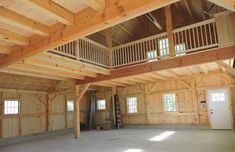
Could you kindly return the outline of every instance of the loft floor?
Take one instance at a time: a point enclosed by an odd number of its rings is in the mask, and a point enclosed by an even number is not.
[[[235,147],[234,143],[235,139],[235,132],[233,131],[204,130],[181,129],[137,129],[124,129],[120,130],[102,131],[98,132],[96,131],[82,132],[82,137],[78,140],[73,139],[73,132],[60,135],[55,135],[43,138],[31,140],[23,143],[0,146],[0,152],[39,152],[43,151],[58,152],[65,152],[63,151],[72,152],[127,152],[192,152],[219,152],[223,151],[230,152],[234,152]]]

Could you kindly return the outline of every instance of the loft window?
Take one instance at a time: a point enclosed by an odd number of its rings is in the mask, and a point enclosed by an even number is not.
[[[106,108],[106,101],[103,99],[99,100],[97,102],[97,109],[100,110],[105,110]]]
[[[137,113],[137,97],[128,97],[127,100],[127,109],[128,113]]]
[[[17,100],[4,100],[4,114],[8,115],[9,114],[18,114],[19,112],[19,101]]]
[[[164,94],[163,96],[164,106],[164,110],[167,112],[176,112],[176,97],[175,93],[167,93],[169,94]]]
[[[155,50],[151,51],[148,51],[147,55],[147,59],[150,60],[156,59],[157,57],[157,51]]]
[[[168,38],[162,38],[164,39],[160,39],[159,42],[159,48],[161,57],[165,57],[169,56],[169,45]]]
[[[74,110],[74,101],[70,100],[68,100],[67,103],[67,111],[69,112],[73,112]]]
[[[185,50],[186,51],[185,43],[181,43],[183,44],[179,44],[175,45],[175,48],[176,56],[185,55],[186,54]]]

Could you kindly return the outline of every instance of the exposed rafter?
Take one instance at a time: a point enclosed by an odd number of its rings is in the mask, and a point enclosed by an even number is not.
[[[159,30],[163,30],[163,28],[162,27],[153,15],[154,14],[148,13],[147,12],[146,16]]]
[[[231,11],[235,12],[235,1],[233,0],[208,0],[211,2],[217,5],[227,9]]]
[[[72,25],[74,22],[74,14],[68,10],[59,5],[51,0],[23,0],[21,1],[26,1],[31,3],[36,7],[40,9],[41,11],[45,12],[46,15],[53,18],[62,23],[68,25]]]
[[[0,40],[11,43],[21,45],[27,45],[28,43],[28,38],[24,36],[20,35],[16,33],[14,33],[5,29],[1,29],[0,27]]]
[[[40,35],[44,36],[48,36],[49,34],[49,27],[29,18],[26,17],[22,15],[12,11],[8,9],[3,7],[4,6],[0,6],[0,17],[1,21],[14,26],[30,32]]]
[[[105,0],[81,0],[81,1],[93,9],[97,11],[105,8]]]

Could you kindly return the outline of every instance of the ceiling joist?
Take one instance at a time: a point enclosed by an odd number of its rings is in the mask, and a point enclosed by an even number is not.
[[[73,25],[74,23],[74,14],[68,10],[61,6],[51,0],[22,0],[29,2],[42,11],[46,13],[46,15],[55,19],[59,22],[64,24],[67,25]]]
[[[14,33],[10,31],[3,29],[0,28],[0,40],[11,43],[21,45],[28,45],[28,38],[24,36],[20,35],[16,33]]]
[[[3,7],[4,6],[0,6],[0,18],[1,22],[4,22],[11,25],[19,28],[33,33],[36,34],[43,36],[48,36],[49,34],[49,27],[29,18],[26,17],[22,15],[12,11],[8,9]]]
[[[105,8],[105,0],[81,0],[83,3],[95,10],[98,11]]]

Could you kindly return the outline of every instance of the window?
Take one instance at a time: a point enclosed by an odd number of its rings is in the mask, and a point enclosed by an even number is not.
[[[166,112],[175,112],[176,110],[176,98],[175,93],[172,93],[168,94],[164,94],[163,98],[164,104],[164,108]]]
[[[155,50],[151,51],[150,50],[147,54],[147,58],[150,60],[156,59],[157,57],[157,51]]]
[[[97,108],[98,110],[102,110],[106,109],[106,103],[104,99],[100,100],[98,100],[97,103]]]
[[[163,38],[165,39],[160,39],[159,42],[159,48],[161,57],[165,57],[169,55],[169,47],[168,38]]]
[[[127,107],[128,113],[137,113],[137,97],[128,97],[127,100]]]
[[[224,92],[219,92],[221,93],[212,93],[211,96],[212,102],[221,102],[225,101],[225,96]]]
[[[184,43],[180,44],[175,45],[175,48],[176,56],[185,55],[186,53],[185,52],[186,48]]]
[[[67,103],[67,111],[69,112],[73,112],[74,110],[74,101],[70,100],[68,100]]]
[[[18,114],[19,112],[19,101],[17,100],[4,100],[4,114]]]

